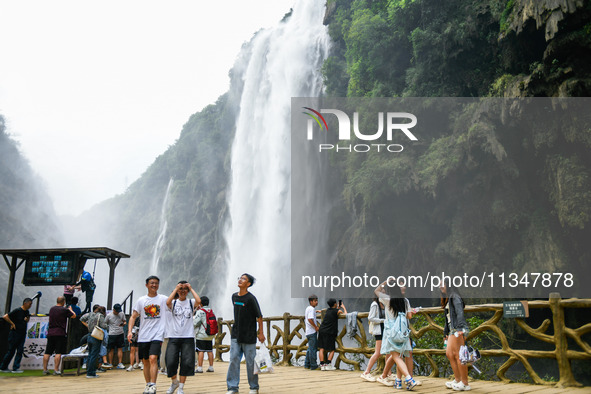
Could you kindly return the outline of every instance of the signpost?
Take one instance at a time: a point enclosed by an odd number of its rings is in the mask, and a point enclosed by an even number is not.
[[[504,301],[503,304],[503,318],[525,318],[529,317],[529,310],[527,301]]]

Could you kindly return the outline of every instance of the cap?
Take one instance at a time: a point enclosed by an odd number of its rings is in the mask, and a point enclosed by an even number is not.
[[[122,309],[120,304],[116,304],[113,306],[113,310],[118,311],[116,312],[121,312]]]

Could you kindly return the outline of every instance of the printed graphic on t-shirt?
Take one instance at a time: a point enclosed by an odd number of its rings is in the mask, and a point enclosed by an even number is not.
[[[180,327],[184,327],[184,326],[188,321],[192,321],[192,310],[193,309],[188,306],[185,307],[181,305],[176,305],[173,311],[173,315],[176,319]]]
[[[144,307],[144,311],[147,319],[152,319],[160,318],[160,305],[156,304],[151,304]]]

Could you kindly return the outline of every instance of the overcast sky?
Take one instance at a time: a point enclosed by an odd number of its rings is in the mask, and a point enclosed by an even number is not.
[[[17,1],[0,0],[0,112],[6,119],[8,131],[19,144],[33,168],[45,181],[57,213],[77,215],[97,203],[122,192],[145,171],[148,166],[178,138],[182,127],[190,115],[212,103],[229,88],[228,73],[241,47],[258,29],[274,25],[288,12],[295,0],[176,0],[172,1],[130,0],[39,0]]]

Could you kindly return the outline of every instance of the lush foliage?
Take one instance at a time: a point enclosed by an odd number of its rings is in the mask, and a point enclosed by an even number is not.
[[[412,270],[427,267],[464,272],[498,269],[507,272],[558,271],[567,267],[584,267],[590,256],[591,168],[588,117],[583,109],[577,117],[578,127],[568,121],[559,126],[541,114],[518,113],[514,124],[494,120],[504,109],[481,103],[464,111],[451,111],[449,117],[439,119],[438,134],[422,135],[418,143],[398,155],[370,153],[353,155],[335,154],[331,158],[335,178],[342,177],[342,203],[353,220],[336,246],[338,258],[334,265],[335,269],[347,271],[362,263],[369,272],[377,272],[383,263]],[[528,2],[518,0],[448,1],[406,0],[335,1],[327,18],[334,48],[323,69],[327,93],[334,96],[371,97],[499,96],[504,97],[559,96],[589,96],[591,92],[591,70],[578,59],[591,59],[591,39],[588,33],[591,10],[589,3],[580,7],[576,14],[565,14],[553,37],[546,37],[544,24],[536,25],[532,16],[523,17]],[[440,346],[439,339],[426,336],[427,345]],[[540,6],[540,20],[546,20],[549,11]]]

